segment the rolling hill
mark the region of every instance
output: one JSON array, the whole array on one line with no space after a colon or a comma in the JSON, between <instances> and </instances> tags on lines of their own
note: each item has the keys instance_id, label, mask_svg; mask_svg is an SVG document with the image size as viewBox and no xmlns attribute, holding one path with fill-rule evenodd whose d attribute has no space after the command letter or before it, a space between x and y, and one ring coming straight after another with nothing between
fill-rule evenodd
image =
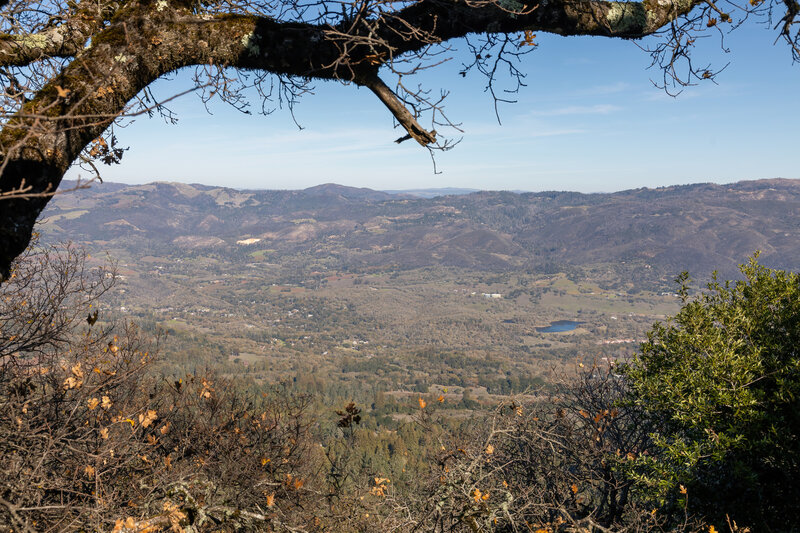
<instances>
[{"instance_id":1,"label":"rolling hill","mask_svg":"<svg viewBox=\"0 0 800 533\"><path fill-rule=\"evenodd\" d=\"M285 254L302 255L312 262L324 260L338 268L361 269L391 265L399 269L440 265L495 271L542 268L545 264L582 265L623 261L644 265L668 276L684 269L703 274L715 269L727 275L757 249L766 265L789 269L800 268L800 180L760 180L726 185L704 184L624 191L610 194L481 192L426 198L328 184L297 191L236 190L227 188L162 182L143 185L105 184L53 198L39 225L47 239L68 239L110 249L124 249L135 255L178 256L195 253L209 253L248 260L261 249L277 260Z\"/></svg>"}]
</instances>

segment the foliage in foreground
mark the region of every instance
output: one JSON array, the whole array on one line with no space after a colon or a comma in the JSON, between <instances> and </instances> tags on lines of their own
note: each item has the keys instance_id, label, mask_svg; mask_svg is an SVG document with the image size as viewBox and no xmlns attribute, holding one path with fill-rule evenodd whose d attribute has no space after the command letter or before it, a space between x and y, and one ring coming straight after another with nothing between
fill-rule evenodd
<instances>
[{"instance_id":1,"label":"foliage in foreground","mask_svg":"<svg viewBox=\"0 0 800 533\"><path fill-rule=\"evenodd\" d=\"M150 374L155 346L130 325L120 327L118 336L100 325L90 307L115 279L113 270L88 268L84 254L70 247L32 250L15 268L12 279L1 287L0 319L0 531L60 531L79 530L152 531L193 525L198 528L247 527L256 522L271 528L305 518L294 511L306 494L308 447L307 397L286 394L246 394L224 379L210 375L168 380Z\"/></svg>"},{"instance_id":2,"label":"foliage in foreground","mask_svg":"<svg viewBox=\"0 0 800 533\"><path fill-rule=\"evenodd\" d=\"M533 393L505 402L492 413L461 422L440 415L437 408L446 398L419 397L414 423L385 435L358 427L364 413L352 402L326 422L314 420L309 398L284 389L268 391L209 374L167 378L152 371L157 345L131 325L106 326L91 309L115 279L113 269L90 269L81 251L69 247L33 250L15 266L13 277L0 290L0 531L234 531L423 531L427 532L528 531L643 531L736 529L733 521L762 530L789 530L797 520L797 423L799 308L797 275L762 268L754 261L743 268L744 282L710 285L708 292L691 301L684 286L684 309L667 324L655 326L637 359L620 369L614 363L591 367L553 388L549 394ZM390 463L370 457L384 453L378 441L398 444L418 455L390 473Z\"/></svg>"},{"instance_id":3,"label":"foliage in foreground","mask_svg":"<svg viewBox=\"0 0 800 533\"><path fill-rule=\"evenodd\" d=\"M681 278L682 310L666 324L655 324L637 358L624 371L630 385L632 401L644 409L657 430L654 434L658 455L639 461L636 477L664 504L675 503L675 496L686 490L691 496L694 510L720 523L728 516L763 530L791 530L800 520L800 397L800 275L759 266L755 258L741 268L743 281L720 283L715 279L699 297L689 300L686 275Z\"/></svg>"}]
</instances>

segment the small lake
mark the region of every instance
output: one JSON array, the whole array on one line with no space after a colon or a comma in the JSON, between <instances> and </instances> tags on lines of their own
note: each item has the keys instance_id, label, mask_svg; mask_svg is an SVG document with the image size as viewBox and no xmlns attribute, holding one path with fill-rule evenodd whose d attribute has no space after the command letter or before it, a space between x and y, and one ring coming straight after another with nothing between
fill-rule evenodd
<instances>
[{"instance_id":1,"label":"small lake","mask_svg":"<svg viewBox=\"0 0 800 533\"><path fill-rule=\"evenodd\" d=\"M536 328L537 331L541 333L562 332L566 332L571 331L577 328L582 322L566 320L553 321L549 326Z\"/></svg>"}]
</instances>

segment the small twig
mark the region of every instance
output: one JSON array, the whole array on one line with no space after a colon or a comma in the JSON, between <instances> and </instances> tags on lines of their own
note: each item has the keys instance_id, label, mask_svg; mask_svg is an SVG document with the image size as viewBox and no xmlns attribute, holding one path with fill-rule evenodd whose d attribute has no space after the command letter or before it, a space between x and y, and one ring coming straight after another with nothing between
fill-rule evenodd
<instances>
[{"instance_id":1,"label":"small twig","mask_svg":"<svg viewBox=\"0 0 800 533\"><path fill-rule=\"evenodd\" d=\"M92 183L96 181L102 183L102 179L97 175L83 183L79 177L75 186L69 189L57 190L52 190L50 183L45 190L40 192L32 192L33 186L25 184L25 179L22 180L18 188L3 192L0 192L0 201L4 200L15 199L49 198L61 194L89 188Z\"/></svg>"},{"instance_id":2,"label":"small twig","mask_svg":"<svg viewBox=\"0 0 800 533\"><path fill-rule=\"evenodd\" d=\"M18 507L1 497L0 498L0 504L5 506L12 518L16 523L24 532L29 533L35 533L35 531L28 525L27 521L22 519L17 513Z\"/></svg>"}]
</instances>

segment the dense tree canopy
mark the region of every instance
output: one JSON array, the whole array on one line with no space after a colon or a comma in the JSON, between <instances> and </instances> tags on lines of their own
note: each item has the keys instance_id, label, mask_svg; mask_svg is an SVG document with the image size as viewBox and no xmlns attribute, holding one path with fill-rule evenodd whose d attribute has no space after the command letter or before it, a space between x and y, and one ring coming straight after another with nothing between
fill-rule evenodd
<instances>
[{"instance_id":1,"label":"dense tree canopy","mask_svg":"<svg viewBox=\"0 0 800 533\"><path fill-rule=\"evenodd\" d=\"M147 89L158 78L185 67L196 67L196 81L205 99L217 97L240 106L243 86L254 87L265 98L293 103L312 80L335 80L367 87L382 101L411 138L431 149L449 147L435 129L449 125L438 100L404 82L412 73L440 64L454 39L466 37L475 62L464 67L488 76L490 89L499 71L519 76L513 59L535 44L535 31L568 35L590 35L636 39L662 31L664 38L651 50L655 62L664 69L666 83L687 83L715 76L711 69L692 66L691 52L696 34L706 31L723 33L749 19L771 23L799 57L796 19L800 6L796 0L757 0L717 3L712 0L646 0L639 2L593 0L521 1L515 0L429 0L407 1L367 0L103 0L82 1L36 0L1 0L0 67L2 130L0 134L0 193L5 199L0 214L0 275L7 274L10 261L28 245L34 221L70 166L76 163L95 170L95 162L113 163L122 155L110 126L123 116L139 113L169 113ZM424 115L431 125L425 128L417 121ZM394 80L392 89L381 78Z\"/></svg>"}]
</instances>

